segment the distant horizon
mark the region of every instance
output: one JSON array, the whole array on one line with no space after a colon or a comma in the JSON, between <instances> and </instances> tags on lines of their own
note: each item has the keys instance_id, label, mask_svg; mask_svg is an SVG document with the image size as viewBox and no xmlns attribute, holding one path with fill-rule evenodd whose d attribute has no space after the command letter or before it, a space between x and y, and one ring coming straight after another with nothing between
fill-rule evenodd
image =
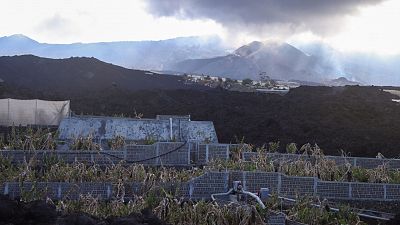
<instances>
[{"instance_id":1,"label":"distant horizon","mask_svg":"<svg viewBox=\"0 0 400 225\"><path fill-rule=\"evenodd\" d=\"M271 40L261 41L262 45L251 45L254 41L238 47L228 46L218 35L179 37L164 40L124 41L97 42L89 43L70 43L62 44L44 43L23 34L15 34L0 38L0 50L0 55L9 56L26 54L53 59L64 59L72 57L93 57L105 62L131 69L162 71L191 72L199 74L207 74L225 77L248 78L256 79L257 74L261 71L267 71L275 79L280 79L298 75L299 80L314 80L323 79L330 80L342 77L364 84L387 85L400 85L399 69L400 55L382 56L375 53L362 53L358 52L346 53L336 49L328 44L319 42L294 43L282 42L278 40ZM289 71L283 72L284 69L277 67L281 62L285 64ZM232 55L239 56L234 65L230 63ZM299 78L308 73L318 75L317 77ZM253 52L255 57L247 58L245 52ZM208 59L211 63L202 64L202 59ZM264 57L266 54L274 54L273 58ZM238 65L243 65L237 70L231 70ZM238 55L237 51L245 53L245 55ZM256 61L256 57L260 57L264 60ZM288 60L279 61L282 56ZM294 48L285 48L285 44ZM306 71L302 76L300 71ZM277 44L268 45L272 42ZM275 70L271 70L274 66Z\"/></svg>"},{"instance_id":2,"label":"distant horizon","mask_svg":"<svg viewBox=\"0 0 400 225\"><path fill-rule=\"evenodd\" d=\"M163 39L153 39L133 40L127 40L129 39L123 40L105 41L85 42L64 42L66 43L50 42L42 41L29 36L22 33L17 33L8 35L2 36L0 36L0 38L9 38L13 37L22 36L28 38L41 44L55 44L60 45L79 44L84 44L103 43L122 42L136 42L153 41L155 42L160 41L164 41L177 39L184 38L210 38L215 37L222 38L217 35L208 35L198 36L194 35L188 36L181 36Z\"/></svg>"},{"instance_id":3,"label":"distant horizon","mask_svg":"<svg viewBox=\"0 0 400 225\"><path fill-rule=\"evenodd\" d=\"M201 39L202 38L206 39L217 38L221 40L227 49L234 51L236 49L249 44L253 42L261 42L265 44L270 42L271 43L285 43L297 48L302 49L298 46L310 44L322 44L328 47L333 49L338 52L350 54L358 54L375 55L379 57L400 57L400 52L395 54L383 55L375 52L355 51L347 52L336 48L328 43L324 42L320 40L316 40L307 42L297 41L299 42L293 41L284 41L276 39L258 40L253 40L238 46L229 45L229 43L225 42L223 38L215 34L199 36L199 35L184 36L180 36L171 38L161 39L156 39L134 40L123 40L107 41L85 42L74 42L62 43L44 42L42 41L21 33L17 33L9 35L0 36L0 38L8 38L20 36L30 39L40 44L61 45L84 44L93 44L106 43L139 42L153 42L173 40L178 39L193 38L197 38Z\"/></svg>"},{"instance_id":4,"label":"distant horizon","mask_svg":"<svg viewBox=\"0 0 400 225\"><path fill-rule=\"evenodd\" d=\"M216 35L222 38L227 45L234 47L238 47L252 41L260 41L275 39L289 43L304 43L321 42L343 52L351 52L370 53L382 55L400 55L400 47L397 43L400 38L400 32L397 28L397 21L400 21L400 2L395 0L372 0L360 1L356 0L336 1L321 0L317 1L281 1L277 0L243 1L227 1L219 0L215 1L173 0L166 2L155 0L120 0L116 2L103 1L51 0L26 1L20 0L0 0L4 7L0 17L0 36L9 36L13 34L23 34L42 43L67 44L72 43L92 43L125 41L166 40L181 37Z\"/></svg>"}]
</instances>

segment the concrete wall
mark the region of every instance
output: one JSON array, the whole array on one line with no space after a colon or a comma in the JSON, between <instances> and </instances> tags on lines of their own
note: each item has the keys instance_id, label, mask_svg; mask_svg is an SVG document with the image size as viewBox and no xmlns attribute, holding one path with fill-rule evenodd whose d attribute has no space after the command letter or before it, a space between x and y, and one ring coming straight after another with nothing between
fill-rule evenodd
<instances>
[{"instance_id":1,"label":"concrete wall","mask_svg":"<svg viewBox=\"0 0 400 225\"><path fill-rule=\"evenodd\" d=\"M400 159L381 159L377 158L355 157L329 156L325 156L326 159L335 161L336 165L343 165L349 162L353 166L357 166L363 168L375 168L381 165L386 164L389 168L394 169L400 169ZM310 160L314 157L306 156L308 155L295 154L271 153L266 153L267 156L273 160L282 161L295 161L300 159L303 160ZM251 158L259 156L257 152L243 152L243 160L251 160Z\"/></svg>"},{"instance_id":2,"label":"concrete wall","mask_svg":"<svg viewBox=\"0 0 400 225\"><path fill-rule=\"evenodd\" d=\"M165 119L162 117L158 117L161 119L138 119L111 117L91 117L82 116L78 117L64 118L59 127L59 138L65 140L76 138L76 137L92 135L98 140L111 139L117 135L125 137L126 140L142 140L151 139L159 141L175 141L194 140L204 142L218 143L218 141L213 123L210 121L191 121L179 118ZM172 132L172 139L171 136L171 130Z\"/></svg>"}]
</instances>

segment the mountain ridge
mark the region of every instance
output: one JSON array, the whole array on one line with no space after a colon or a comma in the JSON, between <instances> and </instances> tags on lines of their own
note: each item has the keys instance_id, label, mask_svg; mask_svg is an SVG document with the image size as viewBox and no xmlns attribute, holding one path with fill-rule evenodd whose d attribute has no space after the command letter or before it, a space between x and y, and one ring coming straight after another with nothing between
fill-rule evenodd
<instances>
[{"instance_id":1,"label":"mountain ridge","mask_svg":"<svg viewBox=\"0 0 400 225\"><path fill-rule=\"evenodd\" d=\"M189 58L208 57L225 54L226 48L219 37L215 36L197 37L180 37L172 39L151 41L129 41L107 42L85 43L56 44L42 43L36 41L26 36L20 34L10 36L0 37L0 55L7 56L30 54L50 58L87 57L94 57L106 62L129 68L151 70L162 70L170 64Z\"/></svg>"},{"instance_id":2,"label":"mountain ridge","mask_svg":"<svg viewBox=\"0 0 400 225\"><path fill-rule=\"evenodd\" d=\"M81 94L104 90L112 90L117 89L123 91L129 91L165 89L178 89L201 88L195 85L189 86L184 84L179 76L160 74L156 74L148 71L134 70L103 62L95 58L81 57L74 57L63 59L52 59L28 55L20 56L4 56L0 57L0 79L4 80L3 84L15 88L28 89L45 92L56 92L76 94Z\"/></svg>"},{"instance_id":3,"label":"mountain ridge","mask_svg":"<svg viewBox=\"0 0 400 225\"><path fill-rule=\"evenodd\" d=\"M293 79L317 82L321 82L335 77L326 75L333 72L330 68L322 68L323 72L317 71L321 69L315 57L307 55L295 47L287 43L270 42L266 43L256 41L240 47L230 54L223 56L205 59L193 59L185 60L174 65L169 69L190 73L205 74L209 74L237 79L251 78L257 80L259 79L258 75L263 72L267 73L271 78L289 80Z\"/></svg>"},{"instance_id":4,"label":"mountain ridge","mask_svg":"<svg viewBox=\"0 0 400 225\"><path fill-rule=\"evenodd\" d=\"M179 74L188 73L214 75L237 79L250 78L256 80L260 79L259 74L264 72L272 78L282 80L297 80L316 83L325 83L343 76L349 80L365 84L384 85L400 85L400 56L383 57L371 54L343 53L322 42L298 43L290 43L271 41L262 42L255 41L239 47L235 50L230 50L224 42L218 36L198 37L182 37L164 40L144 41L129 41L61 44L53 44L41 43L21 34L4 37L0 37L0 54L9 56L31 54L42 57L53 58L86 57L94 57L103 61L128 68L158 71L168 71Z\"/></svg>"}]
</instances>

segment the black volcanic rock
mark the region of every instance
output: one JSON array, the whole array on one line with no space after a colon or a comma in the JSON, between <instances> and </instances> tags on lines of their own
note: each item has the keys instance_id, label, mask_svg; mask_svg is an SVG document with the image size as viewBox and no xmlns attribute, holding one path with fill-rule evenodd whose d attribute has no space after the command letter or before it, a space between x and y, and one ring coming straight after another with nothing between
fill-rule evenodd
<instances>
[{"instance_id":1,"label":"black volcanic rock","mask_svg":"<svg viewBox=\"0 0 400 225\"><path fill-rule=\"evenodd\" d=\"M149 210L143 210L142 213L136 213L123 217L111 217L104 220L81 212L75 212L63 214L63 212L57 212L56 208L53 204L49 204L44 201L39 200L30 202L25 202L8 199L8 196L0 195L0 225L68 225L151 225L168 225L158 218Z\"/></svg>"},{"instance_id":2,"label":"black volcanic rock","mask_svg":"<svg viewBox=\"0 0 400 225\"><path fill-rule=\"evenodd\" d=\"M131 91L155 89L174 89L195 88L192 86L188 86L181 82L179 76L156 74L150 73L146 71L132 70L106 63L94 58L81 58L53 59L43 58L30 55L22 55L24 56L0 57L0 77L7 85L25 89L23 88L44 92L52 91L62 93L79 94L108 89L118 89L124 91Z\"/></svg>"},{"instance_id":3,"label":"black volcanic rock","mask_svg":"<svg viewBox=\"0 0 400 225\"><path fill-rule=\"evenodd\" d=\"M35 221L41 223L49 223L55 221L55 220L58 215L56 209L55 205L48 204L44 201L40 201L39 200L35 201L29 202L23 205L22 209L24 212L23 218L25 222L26 221L30 220Z\"/></svg>"},{"instance_id":4,"label":"black volcanic rock","mask_svg":"<svg viewBox=\"0 0 400 225\"><path fill-rule=\"evenodd\" d=\"M134 117L134 112L143 113L145 118L154 118L156 114L179 115L190 115L193 120L213 121L219 141L223 143L234 143L244 137L245 142L261 146L271 141L280 141L280 151L285 151L286 144L293 142L300 146L307 143L318 144L326 154L340 155L341 150L348 152L353 156L363 156L374 157L380 152L386 157L398 157L400 153L400 105L391 100L397 97L386 92L380 87L355 86L335 87L319 87L303 86L292 90L284 96L273 94L235 92L222 90L169 90L126 92L118 90L101 91L78 96L72 96L68 93L43 93L12 88L7 90L3 97L37 99L71 99L71 110L76 114L103 115L112 116L118 114Z\"/></svg>"},{"instance_id":5,"label":"black volcanic rock","mask_svg":"<svg viewBox=\"0 0 400 225\"><path fill-rule=\"evenodd\" d=\"M100 225L99 221L95 218L87 214L83 213L73 213L65 215L64 215L58 218L57 221L56 225ZM105 224L107 223L102 223Z\"/></svg>"},{"instance_id":6,"label":"black volcanic rock","mask_svg":"<svg viewBox=\"0 0 400 225\"><path fill-rule=\"evenodd\" d=\"M7 196L1 195L0 196L0 222L7 223L7 222L11 222L14 218L14 216L17 217L19 217L20 210L19 209L17 202L8 198Z\"/></svg>"},{"instance_id":7,"label":"black volcanic rock","mask_svg":"<svg viewBox=\"0 0 400 225\"><path fill-rule=\"evenodd\" d=\"M220 141L224 143L234 142L243 137L249 143L260 145L273 141L280 141L283 152L287 143L294 142L300 145L307 143L317 143L328 154L340 154L341 149L355 156L376 156L378 151L387 157L399 157L400 141L400 106L391 100L398 97L384 91L379 87L348 86L342 87L302 87L291 89L289 93L283 96L258 93L242 93L229 91L208 89L198 89L194 86L187 86L179 82L179 76L149 75L142 71L134 71L115 66L90 58L76 58L61 60L52 60L29 56L20 57L0 57L0 73L0 77L6 79L6 84L0 91L0 98L11 98L57 100L71 99L71 110L77 114L106 115L110 116L123 114L127 116L135 116L134 112L143 113L145 117L151 118L158 114L190 114L193 120L202 120L213 121Z\"/></svg>"}]
</instances>

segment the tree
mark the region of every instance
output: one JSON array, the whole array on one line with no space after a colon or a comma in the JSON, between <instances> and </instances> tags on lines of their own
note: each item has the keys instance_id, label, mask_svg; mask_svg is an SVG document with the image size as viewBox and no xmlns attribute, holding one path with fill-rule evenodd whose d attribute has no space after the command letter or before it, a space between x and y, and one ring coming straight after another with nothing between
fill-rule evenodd
<instances>
[{"instance_id":1,"label":"tree","mask_svg":"<svg viewBox=\"0 0 400 225\"><path fill-rule=\"evenodd\" d=\"M266 82L272 79L266 74L268 73L265 72L261 72L259 75L261 81Z\"/></svg>"},{"instance_id":2,"label":"tree","mask_svg":"<svg viewBox=\"0 0 400 225\"><path fill-rule=\"evenodd\" d=\"M244 85L251 85L253 81L252 79L247 78L243 80L242 83Z\"/></svg>"}]
</instances>

